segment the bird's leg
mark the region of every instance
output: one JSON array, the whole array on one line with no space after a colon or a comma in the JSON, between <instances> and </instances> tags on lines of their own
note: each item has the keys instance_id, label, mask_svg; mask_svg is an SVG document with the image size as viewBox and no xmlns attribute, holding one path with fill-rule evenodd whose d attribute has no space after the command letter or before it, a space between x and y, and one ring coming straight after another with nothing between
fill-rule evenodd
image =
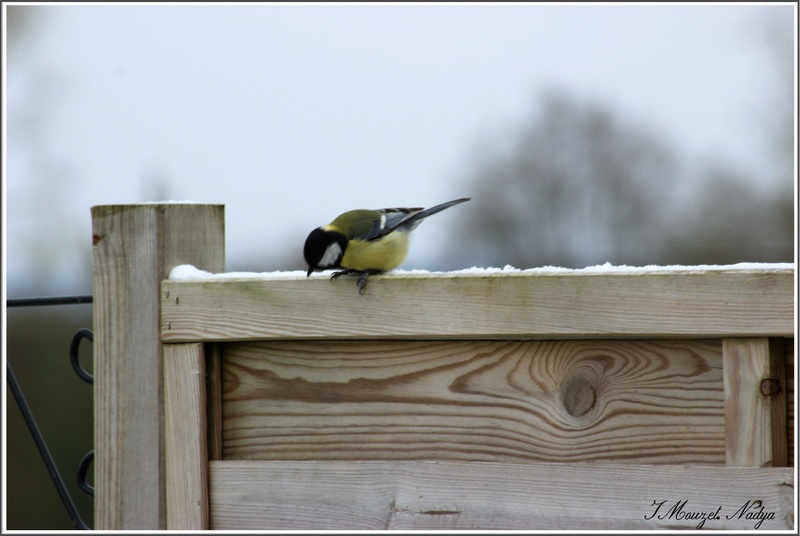
<instances>
[{"instance_id":1,"label":"bird's leg","mask_svg":"<svg viewBox=\"0 0 800 536\"><path fill-rule=\"evenodd\" d=\"M359 278L357 284L359 290L359 294L363 294L366 287L367 279L368 275L376 275L383 272L379 270L366 270L362 271L351 269L345 269L332 273L330 280L332 281L343 275L359 274Z\"/></svg>"},{"instance_id":2,"label":"bird's leg","mask_svg":"<svg viewBox=\"0 0 800 536\"><path fill-rule=\"evenodd\" d=\"M367 279L369 272L367 271L363 271L365 272L362 272L358 280L357 285L359 290L359 294L362 295L366 287Z\"/></svg>"},{"instance_id":3,"label":"bird's leg","mask_svg":"<svg viewBox=\"0 0 800 536\"><path fill-rule=\"evenodd\" d=\"M382 273L380 270L364 270L361 274L357 283L359 290L359 294L363 294L366 287L367 279L368 275L376 275Z\"/></svg>"}]
</instances>

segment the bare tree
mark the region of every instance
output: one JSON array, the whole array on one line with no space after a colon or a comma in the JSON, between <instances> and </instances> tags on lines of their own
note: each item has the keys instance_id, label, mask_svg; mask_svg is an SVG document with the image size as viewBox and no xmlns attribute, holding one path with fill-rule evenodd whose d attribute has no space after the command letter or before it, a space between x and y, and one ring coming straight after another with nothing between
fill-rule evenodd
<instances>
[{"instance_id":1,"label":"bare tree","mask_svg":"<svg viewBox=\"0 0 800 536\"><path fill-rule=\"evenodd\" d=\"M471 238L469 251L464 251L462 242L452 255L458 262L499 266L533 267L551 265L578 267L604 263L637 265L658 264L707 264L792 261L793 255L793 201L784 188L771 192L758 187L758 179L723 165L688 165L656 134L596 103L582 103L562 93L544 95L537 109L520 130L511 133L508 148L490 153L484 148L469 179L473 186L475 217L460 231Z\"/></svg>"},{"instance_id":2,"label":"bare tree","mask_svg":"<svg viewBox=\"0 0 800 536\"><path fill-rule=\"evenodd\" d=\"M474 240L469 257L488 264L510 264L520 267L548 265L575 266L607 262L634 264L649 261L658 250L658 237L668 219L669 208L674 202L674 181L678 165L668 146L643 128L626 122L609 110L593 103L583 104L562 94L548 93L541 101L536 113L520 131L512 134L512 145L504 152L484 156L470 179L475 189L474 209L480 215L466 231Z\"/></svg>"},{"instance_id":3,"label":"bare tree","mask_svg":"<svg viewBox=\"0 0 800 536\"><path fill-rule=\"evenodd\" d=\"M791 193L791 183L787 181L788 189L765 189L758 187L759 178L749 176L720 164L708 164L700 170L701 178L692 198L674 218L672 238L663 244L662 263L671 261L683 264L728 264L740 262L791 262L794 256L793 217L794 202Z\"/></svg>"}]
</instances>

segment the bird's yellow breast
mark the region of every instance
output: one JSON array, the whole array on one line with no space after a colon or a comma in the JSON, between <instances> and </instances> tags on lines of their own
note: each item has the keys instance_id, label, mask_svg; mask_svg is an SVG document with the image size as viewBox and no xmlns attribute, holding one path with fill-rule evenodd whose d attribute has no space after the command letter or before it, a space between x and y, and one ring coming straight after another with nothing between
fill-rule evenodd
<instances>
[{"instance_id":1,"label":"bird's yellow breast","mask_svg":"<svg viewBox=\"0 0 800 536\"><path fill-rule=\"evenodd\" d=\"M349 241L341 262L341 267L348 269L363 271L370 270L388 271L400 265L406 258L409 246L409 240L408 233L400 231L394 231L379 239L371 241L366 241L355 239Z\"/></svg>"}]
</instances>

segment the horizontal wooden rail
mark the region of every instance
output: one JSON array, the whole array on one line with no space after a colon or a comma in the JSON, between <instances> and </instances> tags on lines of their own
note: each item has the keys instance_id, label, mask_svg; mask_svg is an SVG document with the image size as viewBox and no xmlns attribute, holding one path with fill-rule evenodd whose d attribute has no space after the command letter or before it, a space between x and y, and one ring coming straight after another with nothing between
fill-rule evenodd
<instances>
[{"instance_id":1,"label":"horizontal wooden rail","mask_svg":"<svg viewBox=\"0 0 800 536\"><path fill-rule=\"evenodd\" d=\"M161 334L163 342L220 341L283 339L384 339L591 338L791 337L794 331L793 268L768 268L750 270L730 269L665 272L601 273L579 271L548 274L518 272L442 274L389 274L372 278L364 295L359 295L351 277L331 282L325 277L166 280L162 282Z\"/></svg>"},{"instance_id":2,"label":"horizontal wooden rail","mask_svg":"<svg viewBox=\"0 0 800 536\"><path fill-rule=\"evenodd\" d=\"M313 530L317 529L364 530L392 529L413 530L441 530L674 529L687 529L784 530L794 528L793 504L794 486L792 468L746 468L669 466L475 462L393 461L211 461L209 469L210 528L223 530L272 529Z\"/></svg>"}]
</instances>

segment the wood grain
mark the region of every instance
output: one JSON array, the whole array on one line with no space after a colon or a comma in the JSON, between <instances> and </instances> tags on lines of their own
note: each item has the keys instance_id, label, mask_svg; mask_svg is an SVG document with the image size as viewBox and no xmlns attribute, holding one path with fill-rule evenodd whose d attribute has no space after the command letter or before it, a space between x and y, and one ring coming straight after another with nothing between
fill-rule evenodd
<instances>
[{"instance_id":1,"label":"wood grain","mask_svg":"<svg viewBox=\"0 0 800 536\"><path fill-rule=\"evenodd\" d=\"M780 338L725 338L723 342L723 354L725 401L726 459L728 465L757 467L762 466L787 466L785 367L784 339ZM777 386L772 394L766 394L764 382L773 380Z\"/></svg>"},{"instance_id":2,"label":"wood grain","mask_svg":"<svg viewBox=\"0 0 800 536\"><path fill-rule=\"evenodd\" d=\"M337 342L279 341L228 344L224 346L223 447L224 459L391 459L591 461L624 460L634 463L722 464L726 461L720 342L699 340L694 341L341 341Z\"/></svg>"},{"instance_id":3,"label":"wood grain","mask_svg":"<svg viewBox=\"0 0 800 536\"><path fill-rule=\"evenodd\" d=\"M795 449L795 383L795 340L792 338L787 338L785 342L785 357L787 392L786 400L787 404L787 426L788 462L789 466L795 467L795 460L797 453Z\"/></svg>"},{"instance_id":4,"label":"wood grain","mask_svg":"<svg viewBox=\"0 0 800 536\"><path fill-rule=\"evenodd\" d=\"M747 336L790 336L794 333L793 270L777 270L656 273L603 275L599 274L552 275L500 274L481 276L464 274L386 275L374 278L363 297L345 277L331 283L326 278L163 281L162 292L174 298L163 302L161 337L168 342L245 340L298 338L302 339L495 338L588 338L637 337L641 338Z\"/></svg>"},{"instance_id":5,"label":"wood grain","mask_svg":"<svg viewBox=\"0 0 800 536\"><path fill-rule=\"evenodd\" d=\"M208 488L207 413L205 363L202 343L164 345L165 436L165 452L167 523L167 530L202 530L208 528L209 511L208 500Z\"/></svg>"},{"instance_id":6,"label":"wood grain","mask_svg":"<svg viewBox=\"0 0 800 536\"><path fill-rule=\"evenodd\" d=\"M316 462L270 461L215 461L210 464L211 528L221 530L479 530L696 529L701 520L685 515L689 512L717 512L719 519L706 520L703 529L772 530L794 528L793 502L794 488L793 470L786 468L749 468L583 464L375 461L320 461ZM737 515L740 507L760 499L764 520ZM668 510L684 500L683 515ZM666 503L655 517L654 501Z\"/></svg>"},{"instance_id":7,"label":"wood grain","mask_svg":"<svg viewBox=\"0 0 800 536\"><path fill-rule=\"evenodd\" d=\"M164 473L162 346L159 334L161 304L160 283L175 265L189 263L210 271L224 271L224 207L220 205L173 204L96 206L92 208L94 310L95 487L95 530L162 530L166 524Z\"/></svg>"}]
</instances>

